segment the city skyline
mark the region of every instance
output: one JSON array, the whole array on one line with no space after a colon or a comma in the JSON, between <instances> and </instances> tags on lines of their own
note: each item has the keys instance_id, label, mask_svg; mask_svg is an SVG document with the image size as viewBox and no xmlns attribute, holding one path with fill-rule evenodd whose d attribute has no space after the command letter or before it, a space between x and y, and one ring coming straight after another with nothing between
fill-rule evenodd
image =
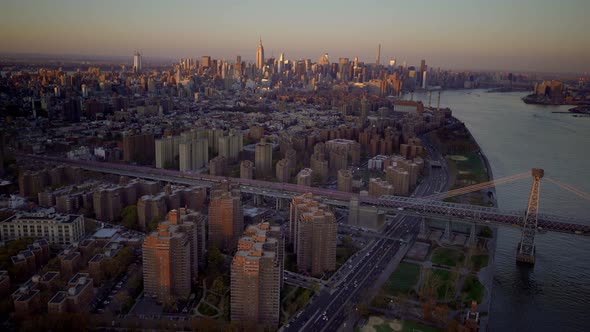
<instances>
[{"instance_id":1,"label":"city skyline","mask_svg":"<svg viewBox=\"0 0 590 332\"><path fill-rule=\"evenodd\" d=\"M311 58L313 62L326 52L334 62L338 57L358 57L361 62L374 63L377 47L381 43L381 63L387 63L391 57L414 66L425 57L432 68L439 67L461 69L537 71L548 72L588 72L589 66L585 61L590 55L590 45L585 42L583 32L586 26L583 15L590 7L589 3L574 0L559 4L546 1L522 1L513 5L504 1L491 4L480 1L455 1L451 4L423 1L416 3L393 3L377 1L370 6L360 8L351 2L339 2L337 6L326 4L312 4L304 1L293 4L281 4L263 1L251 4L224 1L213 4L196 4L178 0L170 4L108 1L97 4L83 4L68 0L45 3L30 0L6 4L1 19L0 37L5 41L1 53L67 54L105 56L123 56L139 49L148 58L175 58L208 55L218 58L232 59L237 55L250 62L255 60L257 41L262 38L266 56L278 58L282 52L287 59Z\"/></svg>"}]
</instances>

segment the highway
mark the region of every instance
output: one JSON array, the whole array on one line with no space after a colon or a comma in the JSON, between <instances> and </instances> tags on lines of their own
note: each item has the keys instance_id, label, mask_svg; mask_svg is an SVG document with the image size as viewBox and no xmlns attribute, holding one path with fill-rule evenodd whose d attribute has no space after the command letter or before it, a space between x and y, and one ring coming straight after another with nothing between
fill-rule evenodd
<instances>
[{"instance_id":1,"label":"highway","mask_svg":"<svg viewBox=\"0 0 590 332\"><path fill-rule=\"evenodd\" d=\"M419 230L419 219L415 217L397 216L386 227L383 232L384 237L373 241L363 250L359 252L360 257L353 257L341 267L338 272L341 276L337 282L330 282L337 287L323 289L313 297L310 304L293 319L283 327L283 331L336 331L349 319L352 324L357 316L357 305L362 302L370 300L371 294L380 289L384 280L384 274L389 274L392 266L387 267L391 264L397 265L414 242ZM448 182L448 176L445 168L436 168L428 174L415 190L416 196L429 195L436 191L446 190ZM343 269L348 272L341 273ZM442 160L443 166L446 161Z\"/></svg>"},{"instance_id":2,"label":"highway","mask_svg":"<svg viewBox=\"0 0 590 332\"><path fill-rule=\"evenodd\" d=\"M378 198L328 189L291 184L248 179L234 178L204 174L196 174L116 163L112 163L76 160L72 160L56 157L25 154L15 154L18 159L31 159L41 161L74 165L87 170L176 183L211 186L224 181L230 181L239 185L242 192L279 198L291 198L295 195L310 192L327 204L348 207L351 198L356 196L361 204L375 206L392 213L418 217L424 217L438 219L451 219L455 221L481 225L489 225L507 227L521 227L525 211L505 211L495 208L443 202L417 198L431 195L430 190L437 191L446 190L447 183L443 186L438 186L435 182L442 181L447 170L445 166L439 168L435 167L431 168L432 181L424 179L416 191L414 197L382 196ZM546 231L559 232L574 235L590 236L590 221L559 215L538 214L538 227Z\"/></svg>"}]
</instances>

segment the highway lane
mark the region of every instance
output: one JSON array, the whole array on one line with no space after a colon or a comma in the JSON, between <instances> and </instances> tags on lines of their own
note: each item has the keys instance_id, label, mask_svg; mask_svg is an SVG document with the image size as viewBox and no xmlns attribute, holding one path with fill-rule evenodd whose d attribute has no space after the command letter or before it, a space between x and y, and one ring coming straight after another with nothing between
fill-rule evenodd
<instances>
[{"instance_id":1,"label":"highway lane","mask_svg":"<svg viewBox=\"0 0 590 332\"><path fill-rule=\"evenodd\" d=\"M383 272L389 263L396 258L400 260L405 254L409 248L410 244L401 243L398 241L384 240L383 246L378 249L373 255L368 264L361 269L359 274L361 279L357 279L349 280L340 286L342 296L336 299L336 304L326 311L326 319L323 319L324 323L312 326L311 331L335 331L341 326L351 313L356 314L357 312L355 308L357 304L370 298L377 291L381 288L381 284L377 282ZM413 218L405 217L400 226L395 229L394 236L401 236L405 234L411 234L411 243L416 236L418 228Z\"/></svg>"},{"instance_id":2,"label":"highway lane","mask_svg":"<svg viewBox=\"0 0 590 332\"><path fill-rule=\"evenodd\" d=\"M336 331L351 315L356 316L357 312L353 308L367 297L366 289L378 289L382 285L376 285L375 281L379 279L385 268L394 258L404 244L398 241L383 238L374 241L373 245L368 246L369 250L360 260L356 261L352 269L348 268L348 262L340 268L352 270L340 279L337 287L331 291L324 290L315 296L312 303L299 313L297 317L284 327L284 331ZM444 166L440 168L432 168L417 187L412 196L418 197L428 195L445 190L448 184L448 178L446 162L440 154L436 155L433 150L430 154ZM396 217L393 222L386 227L383 234L389 237L405 237L408 242L406 250L411 246L418 233L420 219L415 217Z\"/></svg>"},{"instance_id":3,"label":"highway lane","mask_svg":"<svg viewBox=\"0 0 590 332\"><path fill-rule=\"evenodd\" d=\"M374 247L365 253L366 259L353 267L351 272L346 275L338 287L329 290L327 289L323 290L314 298L312 303L293 321L289 323L289 327L285 326L285 331L320 331L325 327L329 325L328 322L333 325L341 323L339 319L330 319L338 316L341 308L348 303L353 295L363 291L371 285L387 263L393 254L398 250L401 245L398 241L384 239L376 240ZM391 224L386 232L388 235L400 237L411 227L416 227L418 224L410 220L412 218L406 218L405 222Z\"/></svg>"},{"instance_id":4,"label":"highway lane","mask_svg":"<svg viewBox=\"0 0 590 332\"><path fill-rule=\"evenodd\" d=\"M327 204L348 207L351 197L358 197L360 204L376 206L386 211L417 217L442 218L451 218L462 222L505 227L521 227L522 221L525 211L503 211L496 208L466 205L429 200L417 200L416 197L425 195L431 191L437 189L445 190L444 180L445 176L434 168L428 178L420 183L415 197L386 196L377 198L323 188L311 187L287 183L279 183L248 179L222 177L205 174L192 174L176 171L122 164L76 160L68 160L63 158L22 154L16 153L17 158L26 158L40 161L75 165L87 170L138 177L176 183L195 184L201 183L209 186L225 181L230 181L240 185L242 192L279 198L291 198L295 195L310 192ZM574 235L590 236L590 226L587 220L559 215L538 214L538 226L545 231L559 232ZM446 173L447 169L442 163L441 171Z\"/></svg>"}]
</instances>

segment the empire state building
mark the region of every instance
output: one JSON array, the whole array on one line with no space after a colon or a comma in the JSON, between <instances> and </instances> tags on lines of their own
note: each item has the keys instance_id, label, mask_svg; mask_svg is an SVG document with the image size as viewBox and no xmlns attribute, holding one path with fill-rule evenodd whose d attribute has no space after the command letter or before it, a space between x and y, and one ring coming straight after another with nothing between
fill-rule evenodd
<instances>
[{"instance_id":1,"label":"empire state building","mask_svg":"<svg viewBox=\"0 0 590 332\"><path fill-rule=\"evenodd\" d=\"M264 64L264 50L261 39L260 39L256 54L256 66L259 71L262 71Z\"/></svg>"}]
</instances>

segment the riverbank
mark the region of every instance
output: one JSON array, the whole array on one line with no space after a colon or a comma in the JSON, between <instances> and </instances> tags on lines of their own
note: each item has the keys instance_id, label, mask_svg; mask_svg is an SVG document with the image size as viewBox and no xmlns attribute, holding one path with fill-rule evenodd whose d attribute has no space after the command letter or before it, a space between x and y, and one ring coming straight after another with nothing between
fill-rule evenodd
<instances>
[{"instance_id":1,"label":"riverbank","mask_svg":"<svg viewBox=\"0 0 590 332\"><path fill-rule=\"evenodd\" d=\"M590 121L563 114L553 114L552 111L567 111L571 106L547 106L524 104L521 99L527 93L486 93L482 88L471 93L464 91L447 91L441 95L441 107L452 107L454 117L464 122L481 147L493 169L493 176L497 179L529 171L533 167L542 167L548 176L573 185L585 192L590 192L590 158L571 158L579 155L584 147L590 145ZM550 233L536 237L538 259L533 269L515 265L515 250L521 238L520 229L511 227L499 227L498 231L494 269L493 299L489 327L490 331L541 331L548 330L571 331L590 331L590 321L587 317L587 309L590 305L590 283L579 282L590 278L586 256L590 249L590 241L583 238ZM587 220L588 210L587 202L550 183L542 182L540 212L545 213L562 214ZM498 205L502 210L522 211L526 209L531 186L530 177L496 187ZM428 94L415 94L413 99L428 102Z\"/></svg>"},{"instance_id":2,"label":"riverbank","mask_svg":"<svg viewBox=\"0 0 590 332\"><path fill-rule=\"evenodd\" d=\"M456 189L483 182L493 181L494 175L489 161L480 145L475 139L468 128L458 119L454 118L453 122L443 133L432 133L433 138L438 141L445 157L449 165L449 189ZM480 331L484 331L488 328L492 303L493 285L495 268L497 240L498 234L497 228L490 228L491 236L486 243L487 254L489 258L486 266L481 268L477 274L477 279L483 286L485 290L482 300L478 307L478 311L483 314L480 317ZM498 204L495 187L486 189L460 196L447 198L445 201L494 207L498 207Z\"/></svg>"}]
</instances>

